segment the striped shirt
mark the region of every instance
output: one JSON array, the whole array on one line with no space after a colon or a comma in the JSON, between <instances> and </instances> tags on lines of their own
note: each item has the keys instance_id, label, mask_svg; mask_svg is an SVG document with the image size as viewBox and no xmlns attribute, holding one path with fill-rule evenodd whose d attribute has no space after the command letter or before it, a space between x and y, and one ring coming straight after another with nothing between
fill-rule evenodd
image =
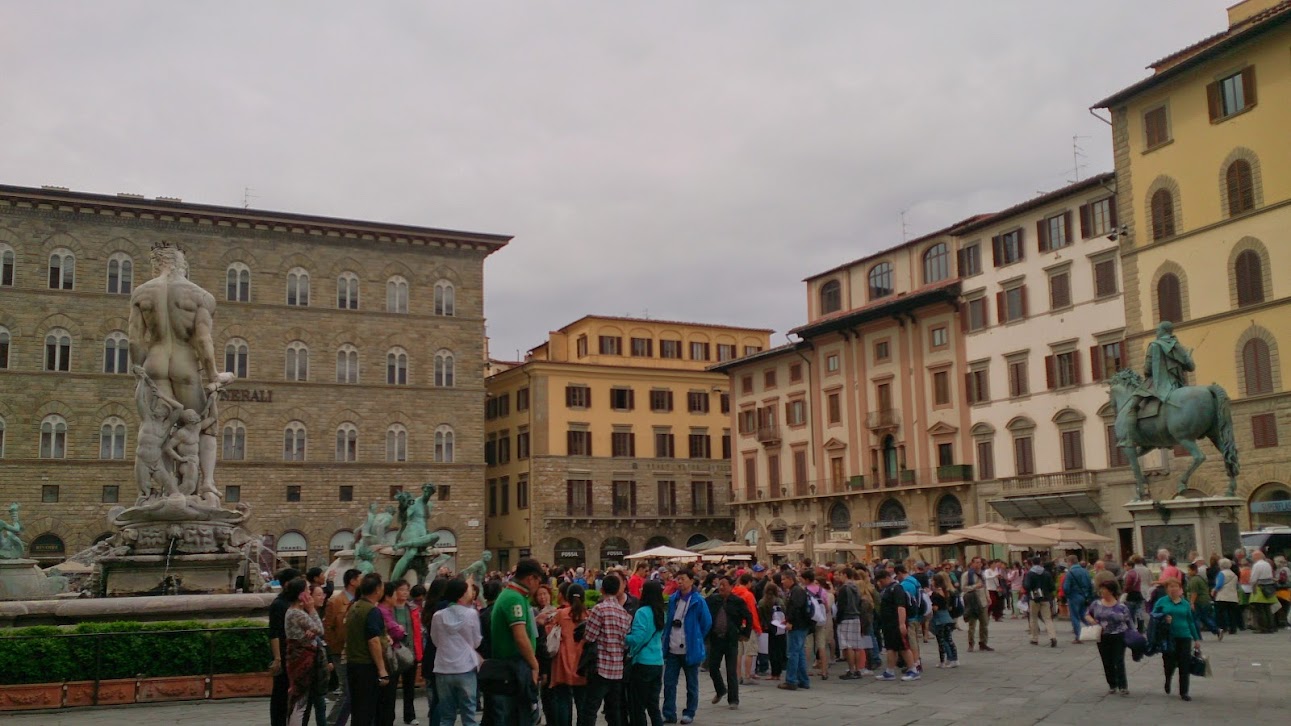
<instances>
[{"instance_id":1,"label":"striped shirt","mask_svg":"<svg viewBox=\"0 0 1291 726\"><path fill-rule=\"evenodd\" d=\"M624 676L625 638L631 626L631 618L614 596L597 603L593 609L587 622L585 641L597 643L597 671L602 678L609 680L622 680Z\"/></svg>"}]
</instances>

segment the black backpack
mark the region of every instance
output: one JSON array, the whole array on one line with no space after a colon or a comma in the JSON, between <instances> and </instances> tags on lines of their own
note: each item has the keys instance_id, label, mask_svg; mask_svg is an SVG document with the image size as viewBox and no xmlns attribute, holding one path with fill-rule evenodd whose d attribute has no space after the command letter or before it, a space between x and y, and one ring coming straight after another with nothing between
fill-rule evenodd
<instances>
[{"instance_id":1,"label":"black backpack","mask_svg":"<svg viewBox=\"0 0 1291 726\"><path fill-rule=\"evenodd\" d=\"M948 613L952 619L958 619L964 615L964 605L962 597L959 593L953 593L948 596Z\"/></svg>"}]
</instances>

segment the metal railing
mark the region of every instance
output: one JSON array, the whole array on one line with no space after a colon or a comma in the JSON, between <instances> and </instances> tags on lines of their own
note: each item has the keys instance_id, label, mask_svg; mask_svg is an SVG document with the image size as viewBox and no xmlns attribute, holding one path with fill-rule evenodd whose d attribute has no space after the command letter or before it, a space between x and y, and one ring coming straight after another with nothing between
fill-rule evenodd
<instances>
[{"instance_id":1,"label":"metal railing","mask_svg":"<svg viewBox=\"0 0 1291 726\"><path fill-rule=\"evenodd\" d=\"M781 440L780 426L774 425L763 425L758 427L756 435L757 439L760 443L776 442Z\"/></svg>"},{"instance_id":2,"label":"metal railing","mask_svg":"<svg viewBox=\"0 0 1291 726\"><path fill-rule=\"evenodd\" d=\"M1087 489L1095 487L1094 472L1090 471L1077 471L1048 474L1003 478L999 480L1001 484L1001 490L1005 492L1066 491Z\"/></svg>"},{"instance_id":3,"label":"metal railing","mask_svg":"<svg viewBox=\"0 0 1291 726\"><path fill-rule=\"evenodd\" d=\"M896 409L881 409L868 412L866 419L867 428L871 429L893 427L899 426L900 422L900 412Z\"/></svg>"}]
</instances>

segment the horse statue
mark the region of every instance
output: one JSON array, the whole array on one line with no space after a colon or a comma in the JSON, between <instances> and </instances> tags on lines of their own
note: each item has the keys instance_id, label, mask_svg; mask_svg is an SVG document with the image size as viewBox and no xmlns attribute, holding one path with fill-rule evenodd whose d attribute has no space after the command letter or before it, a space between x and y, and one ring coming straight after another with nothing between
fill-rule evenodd
<instances>
[{"instance_id":1,"label":"horse statue","mask_svg":"<svg viewBox=\"0 0 1291 726\"><path fill-rule=\"evenodd\" d=\"M1129 444L1123 447L1136 480L1136 500L1144 500L1148 494L1148 488L1138 458L1152 450L1182 446L1192 455L1192 463L1177 482L1177 496L1183 494L1193 473L1207 459L1197 444L1197 439L1208 438L1222 454L1228 479L1227 497L1235 494L1239 470L1238 453L1234 437L1229 399L1223 388L1217 384L1206 386L1183 386L1170 391L1167 403L1154 398L1143 399L1145 405L1136 409L1134 404L1145 392L1145 379L1136 371L1127 369L1118 372L1110 378L1110 403L1116 414L1114 429L1117 440Z\"/></svg>"}]
</instances>

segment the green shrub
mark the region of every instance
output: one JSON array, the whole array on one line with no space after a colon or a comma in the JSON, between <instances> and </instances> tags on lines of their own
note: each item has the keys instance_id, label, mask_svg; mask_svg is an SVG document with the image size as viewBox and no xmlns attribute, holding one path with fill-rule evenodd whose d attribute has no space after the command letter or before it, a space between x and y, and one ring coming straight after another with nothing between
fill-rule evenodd
<instances>
[{"instance_id":1,"label":"green shrub","mask_svg":"<svg viewBox=\"0 0 1291 726\"><path fill-rule=\"evenodd\" d=\"M24 684L58 682L75 678L78 664L75 658L73 638L57 637L65 631L53 626L40 626L13 630L0 631L0 684Z\"/></svg>"}]
</instances>

